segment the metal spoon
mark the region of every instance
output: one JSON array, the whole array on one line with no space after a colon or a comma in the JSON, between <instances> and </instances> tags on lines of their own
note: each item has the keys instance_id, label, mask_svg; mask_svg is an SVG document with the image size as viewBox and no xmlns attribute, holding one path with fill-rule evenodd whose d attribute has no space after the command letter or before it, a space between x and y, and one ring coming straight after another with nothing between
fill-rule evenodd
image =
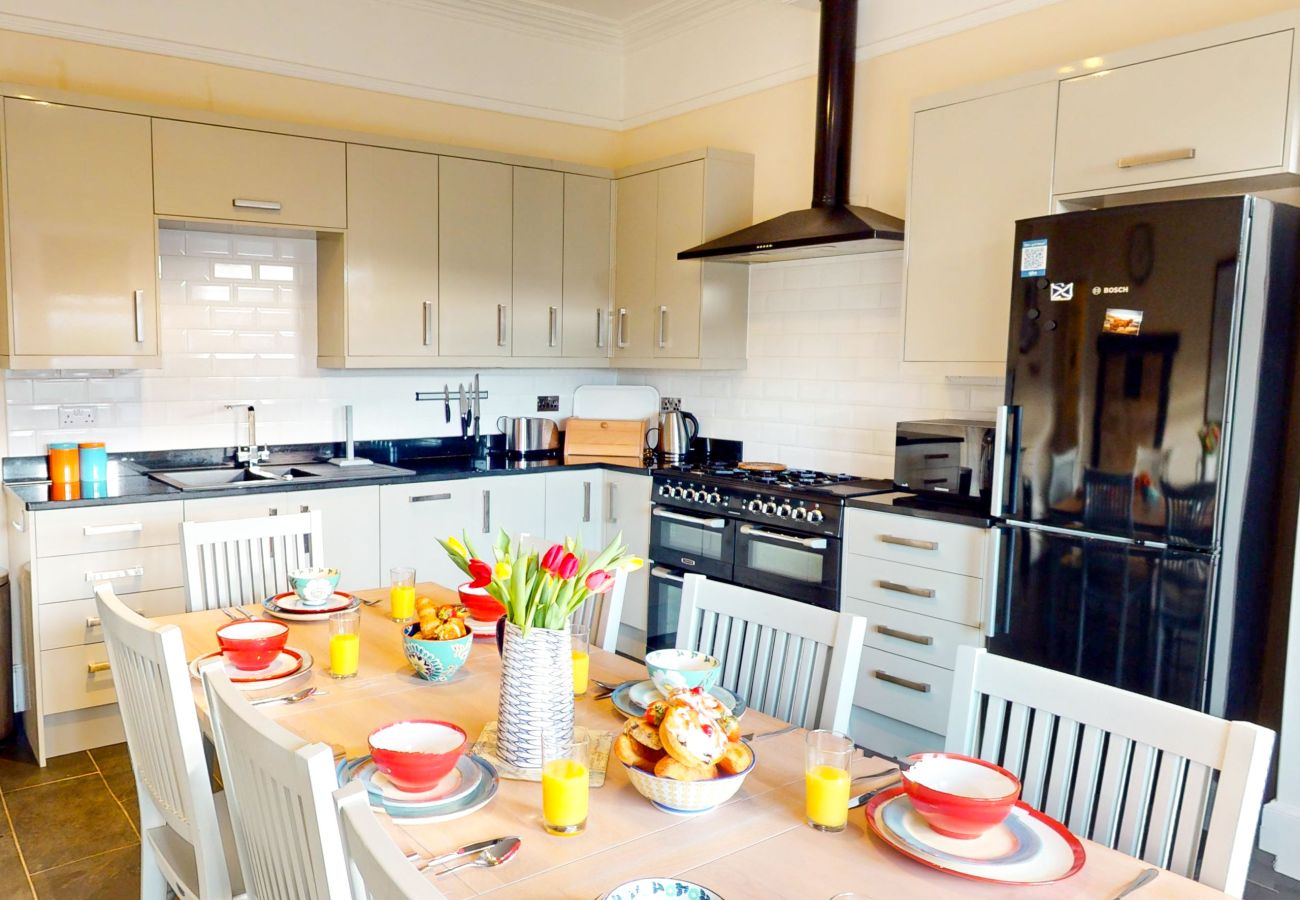
<instances>
[{"instance_id":1,"label":"metal spoon","mask_svg":"<svg viewBox=\"0 0 1300 900\"><path fill-rule=\"evenodd\" d=\"M370 606L374 606L382 602L384 598L382 596L377 598L366 600L365 598L361 601L363 605Z\"/></svg>"},{"instance_id":2,"label":"metal spoon","mask_svg":"<svg viewBox=\"0 0 1300 900\"><path fill-rule=\"evenodd\" d=\"M435 875L442 875L468 866L483 867L493 867L509 860L518 850L521 844L520 838L512 836L500 839L477 855L466 861L437 871Z\"/></svg>"},{"instance_id":3,"label":"metal spoon","mask_svg":"<svg viewBox=\"0 0 1300 900\"><path fill-rule=\"evenodd\" d=\"M250 705L258 705L281 702L288 704L293 704L307 699L318 693L318 689L314 686L309 686L298 691L292 694L272 697L259 698L252 701Z\"/></svg>"},{"instance_id":4,"label":"metal spoon","mask_svg":"<svg viewBox=\"0 0 1300 900\"><path fill-rule=\"evenodd\" d=\"M1156 878L1159 874L1159 870L1152 867L1145 869L1136 877L1126 885L1114 896L1113 900L1120 900Z\"/></svg>"},{"instance_id":5,"label":"metal spoon","mask_svg":"<svg viewBox=\"0 0 1300 900\"><path fill-rule=\"evenodd\" d=\"M795 725L791 725L786 727L765 732L754 733L754 732L745 733L741 735L741 740L755 740L773 737L783 735L798 730L800 726Z\"/></svg>"},{"instance_id":6,"label":"metal spoon","mask_svg":"<svg viewBox=\"0 0 1300 900\"><path fill-rule=\"evenodd\" d=\"M591 681L599 687L611 692L619 688L624 682L612 683L593 678Z\"/></svg>"}]
</instances>

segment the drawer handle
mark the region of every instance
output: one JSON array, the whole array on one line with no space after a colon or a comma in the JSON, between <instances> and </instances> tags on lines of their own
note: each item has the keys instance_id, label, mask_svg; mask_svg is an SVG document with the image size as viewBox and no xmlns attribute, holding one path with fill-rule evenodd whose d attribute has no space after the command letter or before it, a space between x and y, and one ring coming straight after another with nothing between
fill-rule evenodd
<instances>
[{"instance_id":1,"label":"drawer handle","mask_svg":"<svg viewBox=\"0 0 1300 900\"><path fill-rule=\"evenodd\" d=\"M83 536L96 536L125 533L142 532L144 529L143 523L137 522L125 523L95 526L87 526L83 527Z\"/></svg>"},{"instance_id":2,"label":"drawer handle","mask_svg":"<svg viewBox=\"0 0 1300 900\"><path fill-rule=\"evenodd\" d=\"M950 454L946 453L939 453L935 454L925 454L923 458L927 460L944 460L950 458Z\"/></svg>"},{"instance_id":3,"label":"drawer handle","mask_svg":"<svg viewBox=\"0 0 1300 900\"><path fill-rule=\"evenodd\" d=\"M98 572L86 572L85 579L88 582L98 582L124 578L139 577L144 576L144 568L139 566L124 569Z\"/></svg>"},{"instance_id":4,"label":"drawer handle","mask_svg":"<svg viewBox=\"0 0 1300 900\"><path fill-rule=\"evenodd\" d=\"M88 664L87 667L88 674L94 674L110 670L110 663L106 661L96 661Z\"/></svg>"},{"instance_id":5,"label":"drawer handle","mask_svg":"<svg viewBox=\"0 0 1300 900\"><path fill-rule=\"evenodd\" d=\"M895 629L884 625L877 625L875 630L882 635L922 645L929 646L933 645L935 639L930 636L920 635Z\"/></svg>"},{"instance_id":6,"label":"drawer handle","mask_svg":"<svg viewBox=\"0 0 1300 900\"><path fill-rule=\"evenodd\" d=\"M408 502L413 503L417 503L439 501L451 499L451 493L447 493L443 493L412 496L408 498Z\"/></svg>"},{"instance_id":7,"label":"drawer handle","mask_svg":"<svg viewBox=\"0 0 1300 900\"><path fill-rule=\"evenodd\" d=\"M101 618L97 616L88 616L85 623L87 629L97 628L102 626ZM145 612L143 608L138 608L134 610L138 615L145 617Z\"/></svg>"},{"instance_id":8,"label":"drawer handle","mask_svg":"<svg viewBox=\"0 0 1300 900\"><path fill-rule=\"evenodd\" d=\"M939 549L939 543L934 541L929 541L917 539L901 537L885 534L887 535L881 535L880 540L884 543L924 550L934 551Z\"/></svg>"},{"instance_id":9,"label":"drawer handle","mask_svg":"<svg viewBox=\"0 0 1300 900\"><path fill-rule=\"evenodd\" d=\"M878 585L881 589L914 596L931 599L935 597L935 590L926 588L918 588L887 580L878 580Z\"/></svg>"},{"instance_id":10,"label":"drawer handle","mask_svg":"<svg viewBox=\"0 0 1300 900\"><path fill-rule=\"evenodd\" d=\"M931 478L929 479L923 479L923 483L927 485L936 484L941 484L945 483L950 479L946 478Z\"/></svg>"},{"instance_id":11,"label":"drawer handle","mask_svg":"<svg viewBox=\"0 0 1300 900\"><path fill-rule=\"evenodd\" d=\"M1116 166L1121 169L1151 165L1174 161L1191 160L1196 158L1196 148L1189 147L1134 155L1122 157L1116 161Z\"/></svg>"},{"instance_id":12,"label":"drawer handle","mask_svg":"<svg viewBox=\"0 0 1300 900\"><path fill-rule=\"evenodd\" d=\"M261 200L241 198L233 198L232 205L237 208L275 211L279 211L283 208L280 201L268 200Z\"/></svg>"},{"instance_id":13,"label":"drawer handle","mask_svg":"<svg viewBox=\"0 0 1300 900\"><path fill-rule=\"evenodd\" d=\"M930 684L899 677L880 670L875 670L872 675L879 680L921 693L928 693L932 690Z\"/></svg>"}]
</instances>

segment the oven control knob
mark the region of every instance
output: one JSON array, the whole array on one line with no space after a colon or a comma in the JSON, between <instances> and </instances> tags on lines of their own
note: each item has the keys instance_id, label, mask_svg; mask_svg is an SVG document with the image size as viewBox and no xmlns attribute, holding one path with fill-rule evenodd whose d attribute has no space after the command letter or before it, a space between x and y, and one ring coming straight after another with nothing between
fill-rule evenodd
<instances>
[{"instance_id":1,"label":"oven control knob","mask_svg":"<svg viewBox=\"0 0 1300 900\"><path fill-rule=\"evenodd\" d=\"M788 504L782 504L776 511L776 515L780 518L787 518L791 516L792 512L792 507Z\"/></svg>"},{"instance_id":2,"label":"oven control knob","mask_svg":"<svg viewBox=\"0 0 1300 900\"><path fill-rule=\"evenodd\" d=\"M700 496L699 492L693 489L684 489L683 494L683 499L694 502L699 500Z\"/></svg>"},{"instance_id":3,"label":"oven control knob","mask_svg":"<svg viewBox=\"0 0 1300 900\"><path fill-rule=\"evenodd\" d=\"M807 521L811 524L819 524L824 520L825 516L820 509L814 508L807 513Z\"/></svg>"},{"instance_id":4,"label":"oven control knob","mask_svg":"<svg viewBox=\"0 0 1300 900\"><path fill-rule=\"evenodd\" d=\"M668 485L664 484L659 486L658 491L659 496L671 496L671 489Z\"/></svg>"},{"instance_id":5,"label":"oven control knob","mask_svg":"<svg viewBox=\"0 0 1300 900\"><path fill-rule=\"evenodd\" d=\"M723 501L723 499L719 492L715 491L708 495L706 502L712 505L720 505Z\"/></svg>"},{"instance_id":6,"label":"oven control knob","mask_svg":"<svg viewBox=\"0 0 1300 900\"><path fill-rule=\"evenodd\" d=\"M777 511L777 503L770 501L763 505L762 512L767 515L775 515Z\"/></svg>"},{"instance_id":7,"label":"oven control knob","mask_svg":"<svg viewBox=\"0 0 1300 900\"><path fill-rule=\"evenodd\" d=\"M807 518L809 512L802 505L793 509L789 516L795 521L801 521Z\"/></svg>"},{"instance_id":8,"label":"oven control knob","mask_svg":"<svg viewBox=\"0 0 1300 900\"><path fill-rule=\"evenodd\" d=\"M756 513L761 512L763 508L763 502L757 498L752 500L747 505L748 512Z\"/></svg>"},{"instance_id":9,"label":"oven control knob","mask_svg":"<svg viewBox=\"0 0 1300 900\"><path fill-rule=\"evenodd\" d=\"M675 498L681 498L684 494L684 489L677 486L673 486L669 488L669 496Z\"/></svg>"}]
</instances>

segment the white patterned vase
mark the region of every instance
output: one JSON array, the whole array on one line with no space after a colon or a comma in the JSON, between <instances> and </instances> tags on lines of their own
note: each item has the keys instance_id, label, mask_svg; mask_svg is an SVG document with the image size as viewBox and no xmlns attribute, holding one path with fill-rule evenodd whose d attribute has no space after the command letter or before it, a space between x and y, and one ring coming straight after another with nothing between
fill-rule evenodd
<instances>
[{"instance_id":1,"label":"white patterned vase","mask_svg":"<svg viewBox=\"0 0 1300 900\"><path fill-rule=\"evenodd\" d=\"M568 626L561 630L530 627L526 636L517 625L506 622L502 655L502 671L497 738L497 754L502 762L518 768L537 769L541 767L541 735L547 731L570 734L574 724L574 710L571 641Z\"/></svg>"}]
</instances>

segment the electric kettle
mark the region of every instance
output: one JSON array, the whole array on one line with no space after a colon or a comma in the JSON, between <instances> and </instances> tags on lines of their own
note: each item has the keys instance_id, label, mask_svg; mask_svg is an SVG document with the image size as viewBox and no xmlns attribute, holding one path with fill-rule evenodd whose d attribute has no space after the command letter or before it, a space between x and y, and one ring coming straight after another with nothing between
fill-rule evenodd
<instances>
[{"instance_id":1,"label":"electric kettle","mask_svg":"<svg viewBox=\"0 0 1300 900\"><path fill-rule=\"evenodd\" d=\"M647 430L646 434L647 446L652 447L660 460L664 462L681 462L686 458L692 442L699 433L699 421L692 413L677 410L660 413L660 424ZM656 434L656 438L651 442L651 433Z\"/></svg>"}]
</instances>

